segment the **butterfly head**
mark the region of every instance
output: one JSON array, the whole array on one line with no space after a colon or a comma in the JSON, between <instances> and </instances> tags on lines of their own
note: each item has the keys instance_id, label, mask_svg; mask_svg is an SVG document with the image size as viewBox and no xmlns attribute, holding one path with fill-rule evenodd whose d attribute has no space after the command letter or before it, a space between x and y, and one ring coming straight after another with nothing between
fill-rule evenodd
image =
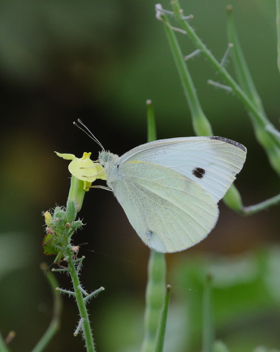
<instances>
[{"instance_id":1,"label":"butterfly head","mask_svg":"<svg viewBox=\"0 0 280 352\"><path fill-rule=\"evenodd\" d=\"M115 154L111 153L108 151L101 150L103 151L99 152L99 163L105 168L115 163L120 158Z\"/></svg>"}]
</instances>

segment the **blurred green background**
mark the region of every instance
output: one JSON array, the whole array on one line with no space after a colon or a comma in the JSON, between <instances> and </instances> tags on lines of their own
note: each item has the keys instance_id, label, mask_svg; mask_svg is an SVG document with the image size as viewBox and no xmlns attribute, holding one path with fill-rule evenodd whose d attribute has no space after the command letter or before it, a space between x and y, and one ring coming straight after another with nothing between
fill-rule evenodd
<instances>
[{"instance_id":1,"label":"blurred green background","mask_svg":"<svg viewBox=\"0 0 280 352\"><path fill-rule=\"evenodd\" d=\"M43 261L52 262L52 257L45 257L39 247L44 234L42 212L52 207L66 203L70 180L66 161L55 157L54 150L81 156L84 151L91 151L95 159L100 148L71 123L80 117L107 149L120 155L138 145L146 142L146 99L153 100L157 122L158 139L193 135L189 111L161 23L155 19L154 3L148 0L136 1L120 0L86 1L0 0L1 165L0 271L0 329L4 337L12 329L17 335L11 346L13 351L30 351L49 324L52 312L52 296L47 282L38 265ZM202 285L206 272L214 271L214 303L218 338L226 342L233 352L251 351L256 344L280 348L280 334L275 327L280 323L279 298L279 208L275 207L249 218L239 217L221 203L219 222L209 237L190 250L167 256L168 281L173 287L166 351L199 351L201 347L201 307ZM135 234L112 194L101 190L93 190L87 195L80 215L87 224L85 230L74 236L75 244L89 243L81 248L80 253L86 256L82 276L84 287L91 291L104 285L105 290L89 307L98 352L132 352L138 350L142 340L144 299L149 251ZM233 95L207 85L207 79L220 81L217 75L201 55L188 62L203 109L211 122L215 134L239 141L248 148L248 159L236 183L246 205L254 204L279 193L279 180L270 167L264 152L256 142L246 111ZM247 61L270 120L279 128L279 74L276 63L275 1L255 0L232 0L236 25ZM223 0L180 0L185 13L195 15L191 23L199 36L217 58L222 58L227 46L225 6L229 3ZM73 333L78 320L77 309L72 299L65 296L61 330L45 351L66 352L84 351L80 336L74 339ZM183 53L187 55L196 49L186 36L178 34ZM70 289L69 277L59 274L60 287ZM169 1L163 1L162 7L170 10ZM228 70L233 73L229 59Z\"/></svg>"}]
</instances>

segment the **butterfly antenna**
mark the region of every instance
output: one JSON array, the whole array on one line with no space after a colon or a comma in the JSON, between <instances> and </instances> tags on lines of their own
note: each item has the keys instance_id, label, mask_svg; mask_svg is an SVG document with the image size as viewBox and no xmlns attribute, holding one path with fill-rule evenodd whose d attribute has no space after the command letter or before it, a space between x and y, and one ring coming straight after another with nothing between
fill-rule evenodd
<instances>
[{"instance_id":1,"label":"butterfly antenna","mask_svg":"<svg viewBox=\"0 0 280 352\"><path fill-rule=\"evenodd\" d=\"M100 146L103 151L105 150L102 144L101 143L94 135L90 130L81 120L82 119L78 119L79 124L78 124L75 122L72 123L81 130L88 136L96 143Z\"/></svg>"}]
</instances>

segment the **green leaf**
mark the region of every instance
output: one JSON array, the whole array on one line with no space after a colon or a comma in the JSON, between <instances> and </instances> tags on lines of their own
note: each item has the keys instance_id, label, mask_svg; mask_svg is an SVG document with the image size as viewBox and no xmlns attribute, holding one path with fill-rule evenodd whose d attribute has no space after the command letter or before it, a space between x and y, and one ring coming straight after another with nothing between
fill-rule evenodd
<instances>
[{"instance_id":1,"label":"green leaf","mask_svg":"<svg viewBox=\"0 0 280 352\"><path fill-rule=\"evenodd\" d=\"M54 243L54 238L55 234L47 233L44 237L42 242L41 245L42 250L44 254L48 256L51 255L57 255L59 251L55 246Z\"/></svg>"}]
</instances>

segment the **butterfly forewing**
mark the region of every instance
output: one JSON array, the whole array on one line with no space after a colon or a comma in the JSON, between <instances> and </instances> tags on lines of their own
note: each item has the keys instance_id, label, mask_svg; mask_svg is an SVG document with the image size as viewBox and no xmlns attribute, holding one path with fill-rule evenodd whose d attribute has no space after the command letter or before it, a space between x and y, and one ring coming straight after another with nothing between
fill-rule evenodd
<instances>
[{"instance_id":1,"label":"butterfly forewing","mask_svg":"<svg viewBox=\"0 0 280 352\"><path fill-rule=\"evenodd\" d=\"M122 156L120 160L122 163L134 161L148 162L169 168L187 177L202 187L212 198L216 203L223 197L243 165L246 157L246 149L243 145L221 137L189 137L187 138L177 138L164 140L160 140L137 147Z\"/></svg>"}]
</instances>

